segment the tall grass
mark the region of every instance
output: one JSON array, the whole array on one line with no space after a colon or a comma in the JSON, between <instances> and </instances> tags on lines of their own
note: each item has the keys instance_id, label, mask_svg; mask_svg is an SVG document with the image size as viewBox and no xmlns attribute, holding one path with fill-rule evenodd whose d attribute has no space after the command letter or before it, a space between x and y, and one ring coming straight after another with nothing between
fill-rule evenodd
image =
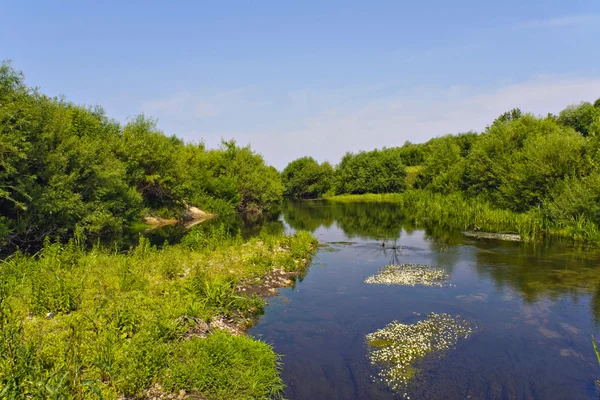
<instances>
[{"instance_id":1,"label":"tall grass","mask_svg":"<svg viewBox=\"0 0 600 400\"><path fill-rule=\"evenodd\" d=\"M183 244L156 249L143 237L134 249L121 253L97 247L88 251L82 249L74 242L63 244L47 242L41 251L33 257L17 253L0 262L0 398L5 399L98 399L114 399L124 396L142 396L147 388L156 383L174 392L182 389L216 399L249 398L266 399L278 396L283 388L279 373L279 358L267 344L249 338L233 336L226 332L213 333L204 339L190 337L193 323L222 316L246 316L259 311L264 304L261 298L238 295L235 289L238 281L262 277L276 267L295 271L306 267L300 260L310 258L316 244L312 236L303 232L291 237L267 235L245 242L237 236L226 236L220 227L213 233L192 232Z\"/></svg>"},{"instance_id":2,"label":"tall grass","mask_svg":"<svg viewBox=\"0 0 600 400\"><path fill-rule=\"evenodd\" d=\"M404 193L382 194L344 195L329 197L327 201L346 202L381 202L398 204L405 212L408 217L419 223L435 223L462 230L478 230L490 232L516 232L525 240L536 240L547 236L570 238L578 242L600 245L600 231L596 225L583 217L577 218L566 224L560 224L550 221L539 208L525 213L518 213L493 207L481 199L469 199L459 194L443 195L424 190L410 190Z\"/></svg>"}]
</instances>

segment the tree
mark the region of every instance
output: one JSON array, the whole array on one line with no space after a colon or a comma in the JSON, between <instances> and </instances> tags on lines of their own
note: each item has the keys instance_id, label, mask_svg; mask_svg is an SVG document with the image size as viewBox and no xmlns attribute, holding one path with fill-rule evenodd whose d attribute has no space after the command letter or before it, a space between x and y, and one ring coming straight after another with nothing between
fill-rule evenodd
<instances>
[{"instance_id":1,"label":"tree","mask_svg":"<svg viewBox=\"0 0 600 400\"><path fill-rule=\"evenodd\" d=\"M463 186L468 194L472 196L482 195L498 207L521 212L543 203L556 183L566 177L587 174L593 167L588 141L573 130L560 125L551 118L540 119L530 115L524 115L520 119L501 124L494 124L477 140L465 162L465 172Z\"/></svg>"},{"instance_id":2,"label":"tree","mask_svg":"<svg viewBox=\"0 0 600 400\"><path fill-rule=\"evenodd\" d=\"M266 165L262 156L252 151L250 147L237 147L235 140L222 142L221 148L217 151L213 150L213 154L219 164L213 166L212 172L214 179L219 180L223 179L228 185L232 185L236 188L237 196L237 210L243 212L260 213L283 199L283 186L279 172L273 167Z\"/></svg>"},{"instance_id":3,"label":"tree","mask_svg":"<svg viewBox=\"0 0 600 400\"><path fill-rule=\"evenodd\" d=\"M404 165L409 166L417 166L423 164L425 157L427 144L413 144L407 140L403 145L403 146L399 148L398 152L402 161Z\"/></svg>"},{"instance_id":4,"label":"tree","mask_svg":"<svg viewBox=\"0 0 600 400\"><path fill-rule=\"evenodd\" d=\"M600 118L600 108L596 107L588 102L583 102L578 105L573 105L569 106L560 112L558 120L561 124L571 127L580 133L584 136L589 136L591 125Z\"/></svg>"},{"instance_id":5,"label":"tree","mask_svg":"<svg viewBox=\"0 0 600 400\"><path fill-rule=\"evenodd\" d=\"M560 223L568 223L577 218L584 217L596 224L600 224L600 174L596 171L589 175L582 177L568 177L565 181L560 181L552 188L550 197L545 205L547 215L553 220Z\"/></svg>"},{"instance_id":6,"label":"tree","mask_svg":"<svg viewBox=\"0 0 600 400\"><path fill-rule=\"evenodd\" d=\"M401 159L398 149L382 149L369 152L360 152L356 154L348 153L343 157L335 172L336 176L334 185L336 194L390 193L401 192L406 189L406 183L405 179L406 175L405 167Z\"/></svg>"},{"instance_id":7,"label":"tree","mask_svg":"<svg viewBox=\"0 0 600 400\"><path fill-rule=\"evenodd\" d=\"M417 186L441 193L450 193L460 189L460 184L464 167L463 156L461 155L462 149L456 136L447 135L442 137L434 139L429 142L428 153L424 163L424 167L418 178Z\"/></svg>"},{"instance_id":8,"label":"tree","mask_svg":"<svg viewBox=\"0 0 600 400\"><path fill-rule=\"evenodd\" d=\"M495 123L506 123L517 120L522 117L523 113L522 112L519 108L515 108L513 109L504 113L497 118L494 122Z\"/></svg>"},{"instance_id":9,"label":"tree","mask_svg":"<svg viewBox=\"0 0 600 400\"><path fill-rule=\"evenodd\" d=\"M303 157L289 163L284 169L282 173L282 180L285 190L285 196L293 198L317 198L322 196L331 188L333 175L333 167L327 162L320 164L311 157Z\"/></svg>"},{"instance_id":10,"label":"tree","mask_svg":"<svg viewBox=\"0 0 600 400\"><path fill-rule=\"evenodd\" d=\"M238 147L234 141L224 142L221 148L207 151L203 145L186 144L176 137L163 135L153 120L141 115L123 126L108 118L100 107L83 107L68 102L62 98L50 98L26 86L23 75L5 62L0 65L0 216L0 244L24 246L40 244L47 235L64 241L76 233L83 233L91 239L120 233L126 226L139 219L146 209L164 216L176 216L188 204L208 206L208 211L244 212L260 213L281 200L283 189L278 171L266 165L262 157L247 147Z\"/></svg>"}]
</instances>

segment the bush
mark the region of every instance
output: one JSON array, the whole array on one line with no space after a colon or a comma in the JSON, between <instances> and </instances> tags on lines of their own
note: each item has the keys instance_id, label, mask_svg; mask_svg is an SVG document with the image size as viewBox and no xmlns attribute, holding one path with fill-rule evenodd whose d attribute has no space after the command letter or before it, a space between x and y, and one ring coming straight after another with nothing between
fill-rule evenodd
<instances>
[{"instance_id":1,"label":"bush","mask_svg":"<svg viewBox=\"0 0 600 400\"><path fill-rule=\"evenodd\" d=\"M327 162L320 164L311 157L303 157L289 163L282 172L282 181L285 188L285 196L293 198L317 198L321 197L331 188L334 171L331 165Z\"/></svg>"},{"instance_id":2,"label":"bush","mask_svg":"<svg viewBox=\"0 0 600 400\"><path fill-rule=\"evenodd\" d=\"M406 174L405 167L400 159L398 149L384 149L382 150L374 150L370 152L360 152L356 154L348 153L344 156L335 171L335 194L341 194L386 193L401 192L406 189Z\"/></svg>"}]
</instances>

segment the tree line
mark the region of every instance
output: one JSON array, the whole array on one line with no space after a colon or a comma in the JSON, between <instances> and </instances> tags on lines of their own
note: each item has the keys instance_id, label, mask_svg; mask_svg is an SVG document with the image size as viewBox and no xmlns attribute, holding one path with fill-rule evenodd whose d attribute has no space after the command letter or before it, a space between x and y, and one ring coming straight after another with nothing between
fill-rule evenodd
<instances>
[{"instance_id":1,"label":"tree line","mask_svg":"<svg viewBox=\"0 0 600 400\"><path fill-rule=\"evenodd\" d=\"M147 214L169 217L177 215L189 204L223 215L237 213L260 214L281 201L284 195L293 198L316 198L334 195L376 193L400 193L410 189L420 189L443 195L456 194L477 199L497 208L522 213L534 210L554 223L590 222L600 225L600 100L569 106L557 115L535 116L515 109L501 115L483 131L442 136L421 144L406 143L402 146L346 154L336 166L307 157L292 161L280 173L249 147L241 147L234 141L223 141L218 149L209 149L202 143L187 143L174 136L168 136L158 129L155 121L141 114L123 125L108 117L102 108L76 105L61 97L50 97L27 85L23 75L7 61L0 64L0 246L23 247L41 243L46 236L64 239L75 236L91 239L115 235Z\"/></svg>"},{"instance_id":2,"label":"tree line","mask_svg":"<svg viewBox=\"0 0 600 400\"><path fill-rule=\"evenodd\" d=\"M600 226L600 98L593 103L585 102L569 106L556 115L537 116L514 109L501 115L480 133L472 132L436 137L423 144L406 143L400 147L346 154L335 168L326 162L321 164L308 156L289 163L282 173L286 196L299 198L314 198L332 195L374 193L400 193L410 189L420 189L443 195L457 194L486 203L494 207L519 213L536 212L554 224L570 224L574 222L591 222ZM415 175L407 180L407 171Z\"/></svg>"},{"instance_id":3,"label":"tree line","mask_svg":"<svg viewBox=\"0 0 600 400\"><path fill-rule=\"evenodd\" d=\"M123 228L149 213L165 217L177 215L188 204L221 214L239 212L257 214L280 202L283 192L280 174L249 147L240 147L233 141L223 141L219 149L207 149L204 144L186 143L174 136L167 136L157 128L155 121L141 115L122 125L106 115L102 108L76 105L60 97L50 97L27 85L22 72L16 70L7 61L0 63L0 245L25 246L41 243L46 236L62 239L73 236L102 237L120 232Z\"/></svg>"}]
</instances>

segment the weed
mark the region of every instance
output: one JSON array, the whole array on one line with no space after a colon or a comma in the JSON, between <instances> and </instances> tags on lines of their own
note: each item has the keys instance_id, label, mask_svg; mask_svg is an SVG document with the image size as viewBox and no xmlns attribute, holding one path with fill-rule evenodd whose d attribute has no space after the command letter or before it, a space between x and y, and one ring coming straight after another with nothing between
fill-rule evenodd
<instances>
[{"instance_id":1,"label":"weed","mask_svg":"<svg viewBox=\"0 0 600 400\"><path fill-rule=\"evenodd\" d=\"M448 227L465 231L470 230L479 230L489 232L517 232L523 240L532 241L550 236L570 238L577 242L600 245L600 229L593 223L582 216L573 219L566 225L550 221L544 214L540 208L535 208L525 213L521 213L495 208L482 199L476 198L468 199L459 194L443 195L424 190L410 190L403 193L351 195L345 195L330 197L327 201L344 202L378 202L399 204L405 211L407 216L414 222L418 224L440 224Z\"/></svg>"},{"instance_id":2,"label":"weed","mask_svg":"<svg viewBox=\"0 0 600 400\"><path fill-rule=\"evenodd\" d=\"M115 399L121 396L143 396L147 388L157 383L168 389L200 392L206 397L220 399L239 398L274 399L281 393L282 385L279 375L279 359L267 344L245 337L235 337L223 332L212 333L205 339L189 339L190 321L209 320L223 315L245 317L262 312L265 303L260 297L236 294L236 282L262 277L276 267L297 270L305 268L315 246L315 239L303 232L289 237L265 234L246 243L218 225L213 232L207 230L194 233L181 244L155 248L144 237L131 251L121 252L97 246L86 252L75 241L65 244L51 243L48 239L39 254L31 256L16 253L0 262L0 398Z\"/></svg>"}]
</instances>

